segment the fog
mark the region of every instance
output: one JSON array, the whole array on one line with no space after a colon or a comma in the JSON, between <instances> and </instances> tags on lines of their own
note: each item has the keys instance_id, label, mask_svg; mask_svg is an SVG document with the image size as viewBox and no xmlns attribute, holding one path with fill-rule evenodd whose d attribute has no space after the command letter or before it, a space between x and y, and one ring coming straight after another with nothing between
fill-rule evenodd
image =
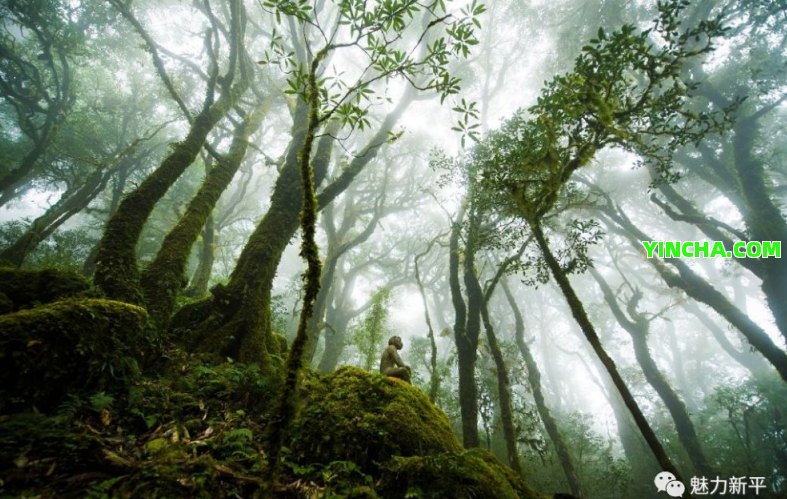
<instances>
[{"instance_id":1,"label":"fog","mask_svg":"<svg viewBox=\"0 0 787 499\"><path fill-rule=\"evenodd\" d=\"M653 486L656 473L666 472L691 495L710 494L698 479L748 477L748 497L783 497L787 492L787 268L779 252L787 236L787 12L778 2L693 0L684 2L554 0L550 2L285 1L7 1L0 6L0 261L5 267L30 271L52 268L84 275L98 296L143 307L163 358L175 351L295 373L331 373L348 364L375 372L389 337L401 336L408 378L443 412L464 448L486 448L536 491L586 497L665 497L675 490ZM699 258L646 257L642 241L719 242L725 251ZM773 241L777 254L734 258L733 245ZM286 426L263 445L275 460L288 439ZM300 384L282 384L282 416ZM150 362L142 376L158 373Z\"/></svg>"}]
</instances>

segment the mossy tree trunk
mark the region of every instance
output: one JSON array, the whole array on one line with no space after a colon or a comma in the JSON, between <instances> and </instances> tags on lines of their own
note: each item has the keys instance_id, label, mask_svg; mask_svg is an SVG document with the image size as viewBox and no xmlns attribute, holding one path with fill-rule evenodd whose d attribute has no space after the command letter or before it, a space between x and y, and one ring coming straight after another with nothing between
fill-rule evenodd
<instances>
[{"instance_id":1,"label":"mossy tree trunk","mask_svg":"<svg viewBox=\"0 0 787 499\"><path fill-rule=\"evenodd\" d=\"M511 391L511 384L505 360L497 339L488 311L488 301L483 295L477 275L473 269L468 280L474 289L473 293L478 293L482 295L480 310L481 316L489 346L495 365L499 406L509 466L521 477L523 473L516 445L517 437L514 422L514 414Z\"/></svg>"},{"instance_id":2,"label":"mossy tree trunk","mask_svg":"<svg viewBox=\"0 0 787 499\"><path fill-rule=\"evenodd\" d=\"M467 325L468 307L465 303L459 279L460 254L459 241L466 207L463 203L456 221L453 224L449 240L449 286L455 315L454 328L454 337L457 350L459 380L459 400L462 423L462 429L463 443L465 447L479 447L478 420L478 397L475 376L475 367L478 336L473 337L467 334Z\"/></svg>"},{"instance_id":3,"label":"mossy tree trunk","mask_svg":"<svg viewBox=\"0 0 787 499\"><path fill-rule=\"evenodd\" d=\"M125 188L128 181L129 174L132 170L132 165L123 165L118 170L117 175L113 178L113 182L107 218L111 218L116 212L122 199ZM96 262L98 255L98 249L100 245L100 240L91 249L86 260L83 265L82 269L82 273L87 276L92 276L95 271ZM136 168L144 159L143 157L138 164L136 161L133 167Z\"/></svg>"},{"instance_id":4,"label":"mossy tree trunk","mask_svg":"<svg viewBox=\"0 0 787 499\"><path fill-rule=\"evenodd\" d=\"M591 268L590 272L598 284L610 309L620 325L627 331L632 340L636 358L644 374L647 381L663 401L674 421L679 440L686 451L695 469L695 473L705 476L711 476L715 474L708 462L701 447L694 425L691 420L685 404L669 384L658 368L650 352L647 342L650 323L642 314L637 311L637 305L642 293L637 290L630 299L627 307L628 313L628 318L619 305L616 297L612 290L604 279L595 269Z\"/></svg>"},{"instance_id":5,"label":"mossy tree trunk","mask_svg":"<svg viewBox=\"0 0 787 499\"><path fill-rule=\"evenodd\" d=\"M599 359L611 378L613 383L635 421L639 430L642 434L651 450L664 471L669 471L682 482L681 475L673 464L641 410L618 370L615 363L603 347L595 330L586 313L585 309L566 275L549 247L541 226L529 219L532 231L547 265L551 272L568 304L573 316Z\"/></svg>"},{"instance_id":6,"label":"mossy tree trunk","mask_svg":"<svg viewBox=\"0 0 787 499\"><path fill-rule=\"evenodd\" d=\"M272 283L282 255L298 227L298 216L301 206L302 189L298 167L298 156L303 147L306 129L306 106L301 102L296 109L288 153L274 188L269 209L257 226L244 247L227 285L213 289L213 303L206 315L196 327L196 333L191 343L193 349L210 352L220 352L224 355L248 361L264 361L273 346L270 304ZM323 209L348 187L369 162L375 158L380 147L387 142L389 133L415 96L409 90L394 110L388 114L378 130L366 146L335 179L317 195L318 209ZM313 162L315 185L319 185L326 176L334 142L329 134L320 138Z\"/></svg>"},{"instance_id":7,"label":"mossy tree trunk","mask_svg":"<svg viewBox=\"0 0 787 499\"><path fill-rule=\"evenodd\" d=\"M142 273L141 284L146 306L152 319L162 330L166 328L175 306L177 296L187 283L186 271L188 260L193 246L222 194L230 184L246 155L250 137L259 127L267 111L268 105L264 102L257 105L236 127L231 145L228 153L219 159L206 176L200 188L175 226L166 236L155 258Z\"/></svg>"},{"instance_id":8,"label":"mossy tree trunk","mask_svg":"<svg viewBox=\"0 0 787 499\"><path fill-rule=\"evenodd\" d=\"M108 297L132 303L144 303L139 284L139 275L135 253L137 244L145 223L158 202L194 160L204 144L209 133L237 102L250 84L250 74L244 70L245 63L237 64L236 59L243 58L243 24L245 17L241 3L237 0L230 0L232 24L230 45L232 54L230 68L222 80L220 95L214 103L214 84L218 78L214 71L214 78L208 84L207 94L201 111L192 120L189 132L185 139L177 144L156 170L151 174L133 191L124 198L117 211L108 221L99 246L94 281ZM240 78L234 78L236 65L240 68Z\"/></svg>"},{"instance_id":9,"label":"mossy tree trunk","mask_svg":"<svg viewBox=\"0 0 787 499\"><path fill-rule=\"evenodd\" d=\"M269 455L266 481L269 485L275 483L280 466L280 453L290 426L295 415L298 383L308 340L309 322L314 313L314 307L319 291L322 266L319 255L319 248L316 242L316 232L318 208L315 179L311 152L320 123L320 96L317 84L317 74L320 64L329 52L330 44L317 53L311 63L307 85L308 117L303 147L298 156L302 190L302 205L300 223L302 233L301 250L300 254L307 266L304 276L304 288L302 305L296 334L287 357L284 384L282 388L268 433Z\"/></svg>"},{"instance_id":10,"label":"mossy tree trunk","mask_svg":"<svg viewBox=\"0 0 787 499\"><path fill-rule=\"evenodd\" d=\"M507 283L503 280L502 288L514 316L515 324L515 338L517 346L525 362L528 380L536 405L537 410L541 418L548 436L552 442L572 494L578 497L582 497L582 488L573 461L566 444L549 409L546 404L541 382L541 376L540 371L524 338L524 322L522 314Z\"/></svg>"},{"instance_id":11,"label":"mossy tree trunk","mask_svg":"<svg viewBox=\"0 0 787 499\"><path fill-rule=\"evenodd\" d=\"M270 353L278 353L278 346L274 344L271 329L271 288L281 256L298 227L303 193L298 160L305 144L307 109L301 102L296 109L289 149L273 190L270 207L245 245L227 285L212 288L213 298L209 313L197 326L195 334L191 341L191 347L198 351L215 352L241 360L266 363ZM315 183L324 177L332 152L334 139L324 135L318 145L314 160Z\"/></svg>"}]
</instances>

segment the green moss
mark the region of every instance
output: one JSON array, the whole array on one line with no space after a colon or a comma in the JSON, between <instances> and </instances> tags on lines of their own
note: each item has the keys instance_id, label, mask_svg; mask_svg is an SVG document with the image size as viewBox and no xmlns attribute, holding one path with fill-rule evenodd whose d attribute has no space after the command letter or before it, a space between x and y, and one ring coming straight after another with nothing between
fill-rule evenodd
<instances>
[{"instance_id":1,"label":"green moss","mask_svg":"<svg viewBox=\"0 0 787 499\"><path fill-rule=\"evenodd\" d=\"M292 425L291 459L303 464L319 462L350 461L356 462L365 473L375 472L379 464L395 456L413 456L460 450L460 445L453 433L446 415L430 402L422 391L397 379L369 373L355 367L343 367L327 377L310 374L303 385L304 406Z\"/></svg>"},{"instance_id":2,"label":"green moss","mask_svg":"<svg viewBox=\"0 0 787 499\"><path fill-rule=\"evenodd\" d=\"M397 498L411 497L428 498L472 498L521 499L546 497L534 492L521 482L511 470L500 463L494 456L482 449L472 449L460 452L449 452L427 456L395 457L388 463L379 491L384 497Z\"/></svg>"},{"instance_id":3,"label":"green moss","mask_svg":"<svg viewBox=\"0 0 787 499\"><path fill-rule=\"evenodd\" d=\"M70 297L90 295L90 283L82 276L76 273L52 269L34 270L20 270L12 268L0 267L0 313L6 313L39 305Z\"/></svg>"},{"instance_id":4,"label":"green moss","mask_svg":"<svg viewBox=\"0 0 787 499\"><path fill-rule=\"evenodd\" d=\"M123 384L138 373L137 360L140 356L140 347L146 344L144 334L147 315L144 309L124 303L100 299L84 299L59 302L0 316L0 411L35 407L41 410L47 410L57 405L69 391L110 389Z\"/></svg>"}]
</instances>

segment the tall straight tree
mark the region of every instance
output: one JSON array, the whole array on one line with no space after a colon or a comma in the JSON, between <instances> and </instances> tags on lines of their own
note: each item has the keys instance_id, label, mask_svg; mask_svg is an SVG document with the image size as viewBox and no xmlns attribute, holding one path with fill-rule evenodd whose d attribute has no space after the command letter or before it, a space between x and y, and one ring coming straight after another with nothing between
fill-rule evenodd
<instances>
[{"instance_id":1,"label":"tall straight tree","mask_svg":"<svg viewBox=\"0 0 787 499\"><path fill-rule=\"evenodd\" d=\"M609 34L600 28L596 38L583 48L571 73L559 76L548 83L537 104L529 109L530 117L521 111L475 148L471 159L480 169L484 196L498 199L514 215L526 221L541 251L544 266L558 284L580 329L607 371L655 456L664 470L679 474L604 347L568 277L568 273L588 267L587 245L599 237L595 223L572 221L565 248L557 257L544 233L545 218L560 201L571 201L572 191L564 189L574 172L587 165L602 148L613 146L637 153L664 175L670 176L671 154L674 149L690 142L698 142L711 131L722 129L727 122L723 117L693 113L687 110L692 84L681 79L681 70L685 64L712 50L713 41L725 32L719 20L709 20L681 29L680 16L686 5L679 1L659 3L659 16L648 31L639 32L632 26L625 26ZM650 39L655 32L662 39L661 45L655 45Z\"/></svg>"}]
</instances>

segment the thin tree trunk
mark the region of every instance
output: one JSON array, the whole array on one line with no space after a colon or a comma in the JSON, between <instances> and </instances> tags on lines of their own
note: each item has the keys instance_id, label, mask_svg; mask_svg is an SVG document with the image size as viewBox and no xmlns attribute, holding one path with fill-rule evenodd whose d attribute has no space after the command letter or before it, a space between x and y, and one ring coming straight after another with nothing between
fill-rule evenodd
<instances>
[{"instance_id":1,"label":"thin tree trunk","mask_svg":"<svg viewBox=\"0 0 787 499\"><path fill-rule=\"evenodd\" d=\"M511 385L504 357L499 345L490 319L486 300L482 299L480 305L480 311L490 349L496 368L499 404L509 466L520 476L522 476L522 470L516 445L516 433L514 423L513 408L511 392ZM474 269L469 277L470 285L475 289L473 293L482 294L481 287Z\"/></svg>"},{"instance_id":2,"label":"thin tree trunk","mask_svg":"<svg viewBox=\"0 0 787 499\"><path fill-rule=\"evenodd\" d=\"M424 317L428 330L427 334L430 344L430 370L429 397L431 402L435 402L438 396L441 380L437 365L437 348L434 330L429 312L427 299L423 283L421 279L419 266L418 262L420 258L428 254L434 244L440 236L440 235L431 240L429 244L425 250L414 257L414 266L416 282L418 287L424 309Z\"/></svg>"},{"instance_id":3,"label":"thin tree trunk","mask_svg":"<svg viewBox=\"0 0 787 499\"><path fill-rule=\"evenodd\" d=\"M502 287L515 319L515 335L516 343L526 365L528 381L532 391L538 413L541 418L547 433L554 446L557 455L572 494L581 498L583 494L579 479L571 456L555 420L546 404L541 384L541 375L537 365L524 338L524 322L522 314L506 282L502 280Z\"/></svg>"},{"instance_id":4,"label":"thin tree trunk","mask_svg":"<svg viewBox=\"0 0 787 499\"><path fill-rule=\"evenodd\" d=\"M787 356L770 338L765 331L761 328L744 313L727 300L724 296L694 272L681 259L663 259L678 270L678 274L669 271L664 263L655 258L648 259L670 288L675 287L682 289L690 297L709 306L736 327L746 337L750 344L760 352L777 370L782 378L787 382ZM601 210L622 229L621 233L636 247L640 248L640 241L646 241L651 240L624 216L610 207L606 207Z\"/></svg>"},{"instance_id":5,"label":"thin tree trunk","mask_svg":"<svg viewBox=\"0 0 787 499\"><path fill-rule=\"evenodd\" d=\"M546 262L566 299L574 317L597 356L609 374L622 399L634 418L636 424L663 470L670 472L681 481L680 474L671 461L622 378L614 362L604 349L596 332L588 317L580 300L550 249L539 224L531 224L532 230Z\"/></svg>"},{"instance_id":6,"label":"thin tree trunk","mask_svg":"<svg viewBox=\"0 0 787 499\"><path fill-rule=\"evenodd\" d=\"M636 312L636 306L640 296L636 294L632 297L628 307L630 319L622 311L612 290L600 274L595 269L589 268L590 272L598 284L610 309L620 325L626 330L632 340L637 361L641 367L647 381L657 393L667 407L674 422L679 440L686 451L697 473L707 477L714 474L703 452L695 429L684 403L672 388L658 368L650 353L647 343L647 338L649 331L649 322L640 314Z\"/></svg>"}]
</instances>

